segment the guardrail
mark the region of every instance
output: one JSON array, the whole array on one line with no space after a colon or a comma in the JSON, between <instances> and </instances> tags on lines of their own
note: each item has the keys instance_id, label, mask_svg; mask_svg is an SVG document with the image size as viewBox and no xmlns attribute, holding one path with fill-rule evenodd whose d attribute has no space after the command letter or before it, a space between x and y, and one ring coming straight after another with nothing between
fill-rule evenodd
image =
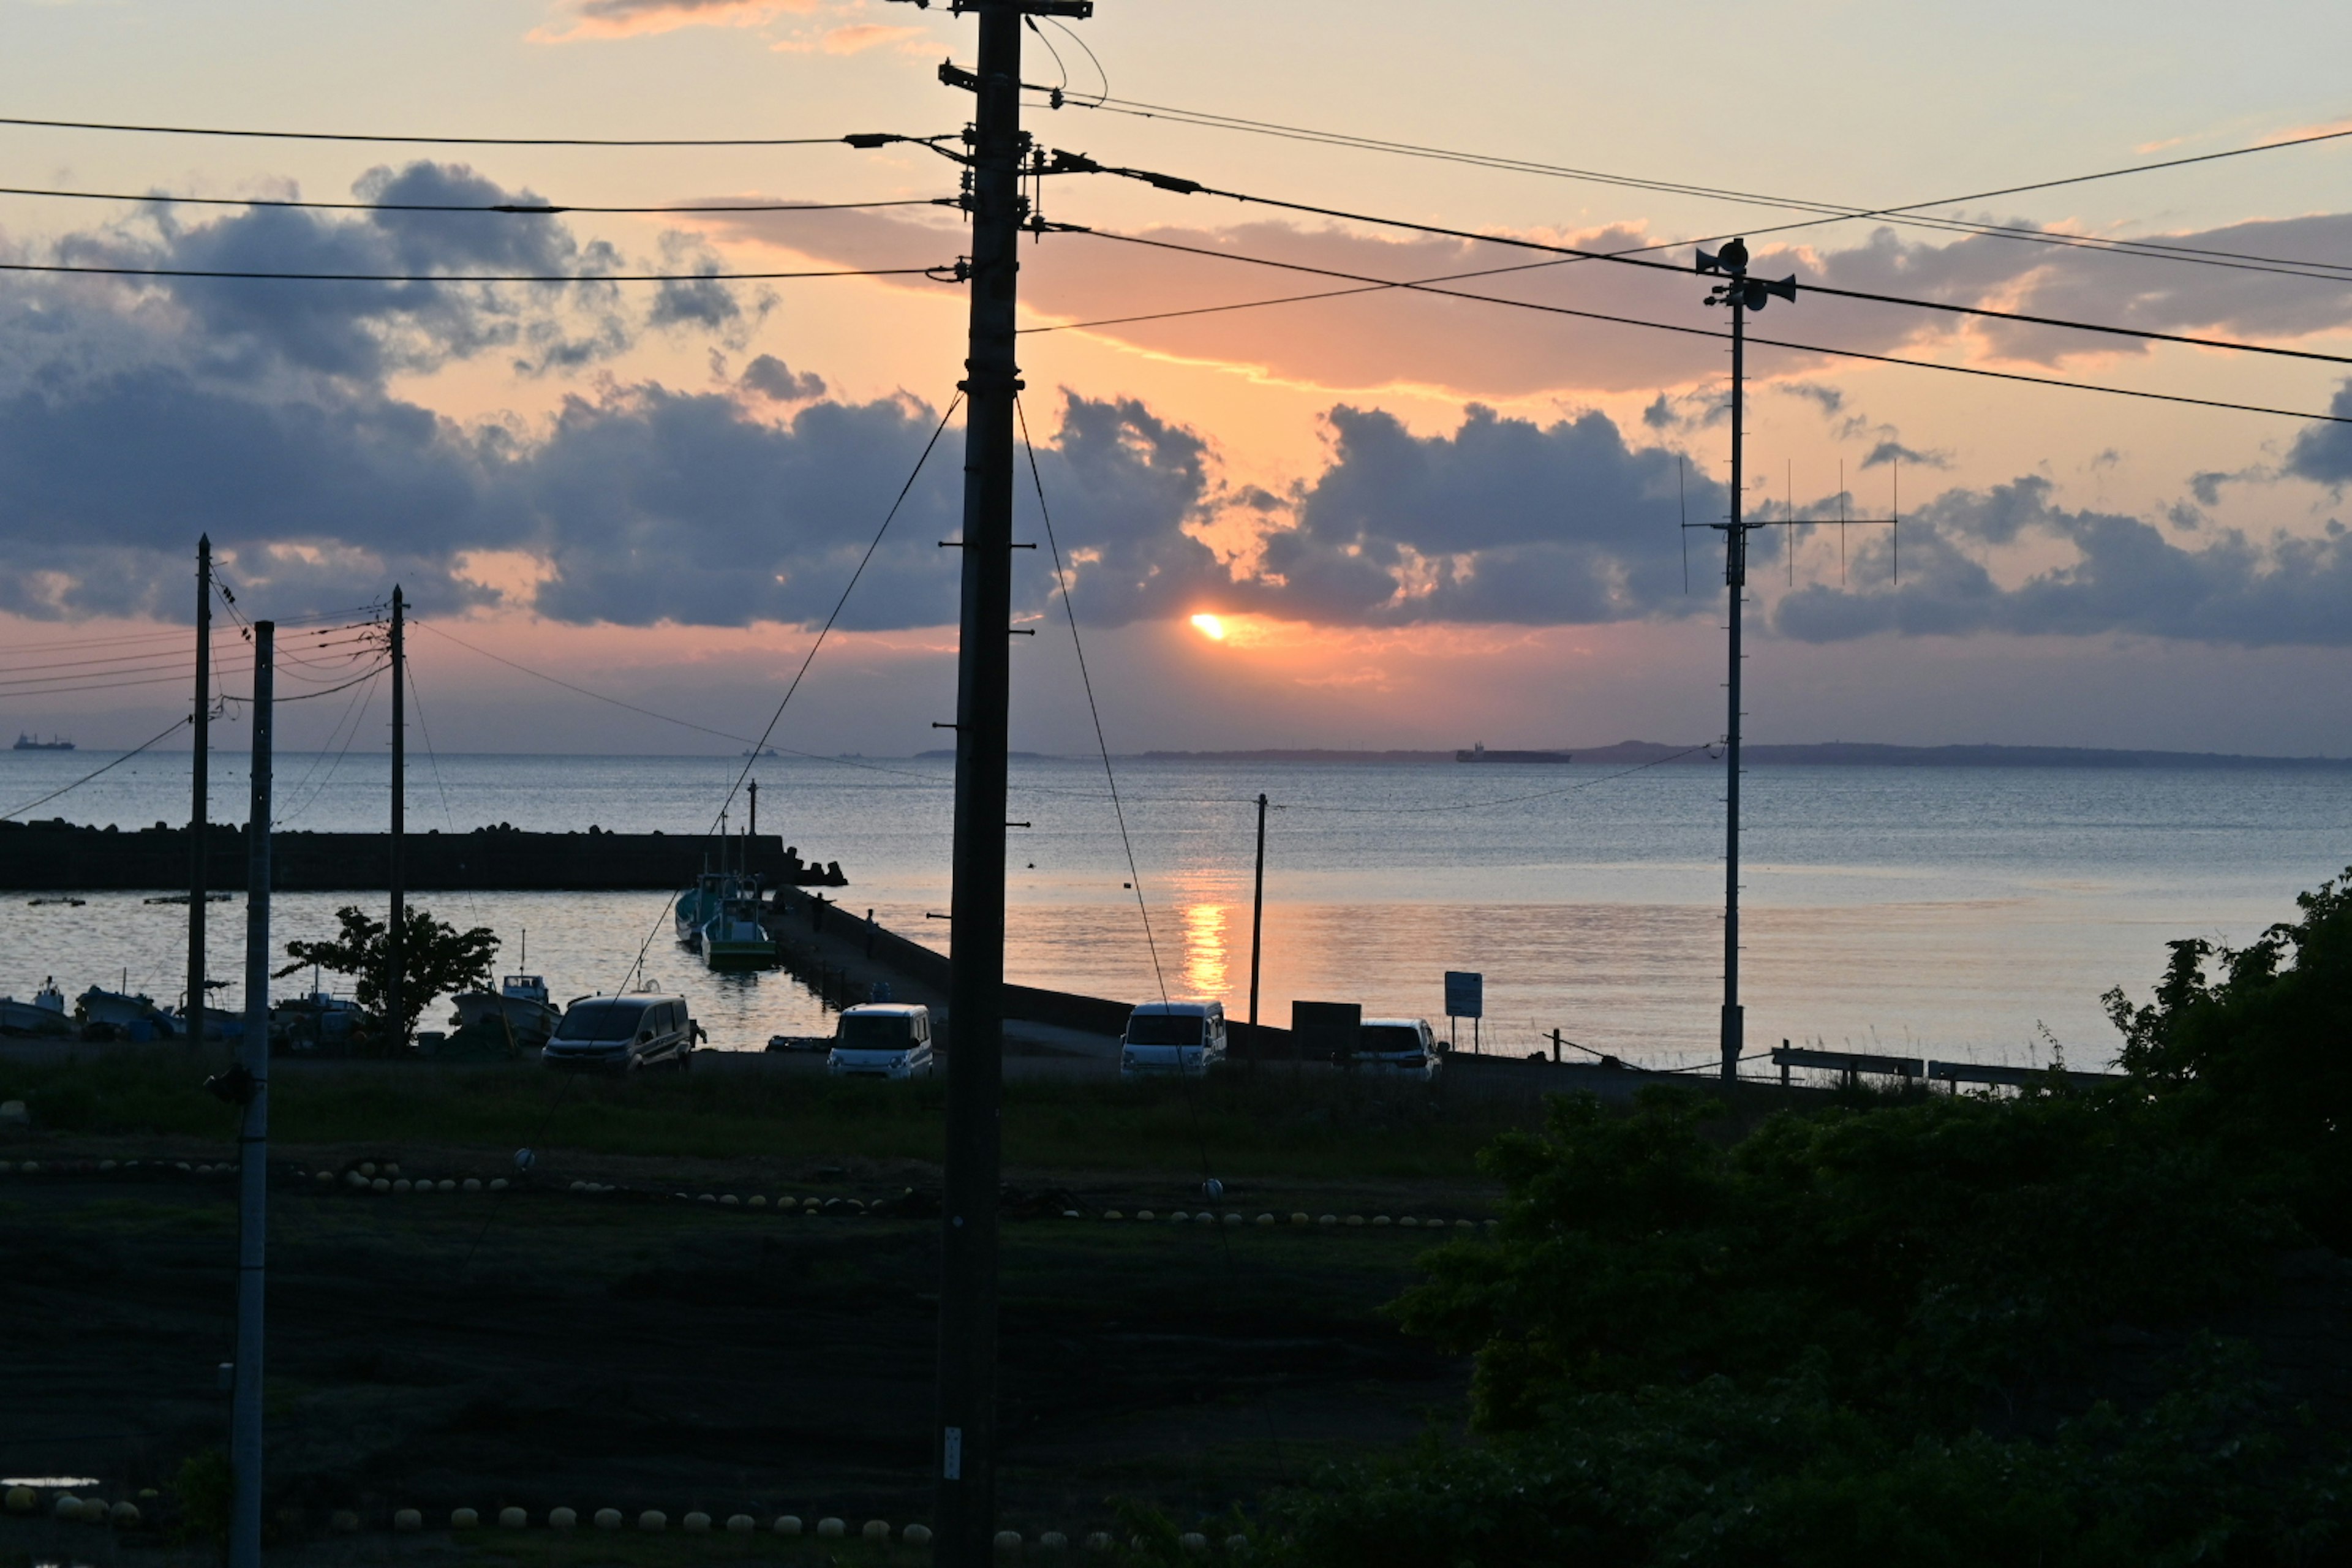
<instances>
[{"instance_id":1,"label":"guardrail","mask_svg":"<svg viewBox=\"0 0 2352 1568\"><path fill-rule=\"evenodd\" d=\"M1790 1086L1792 1067L1841 1072L1851 1085L1865 1075L1938 1081L1954 1089L1962 1083L2018 1088L2063 1082L2072 1089L2085 1089L2123 1082L2125 1076L2057 1068L1996 1066L1900 1057L1790 1047L1784 1045L1769 1053L1784 1087Z\"/></svg>"}]
</instances>

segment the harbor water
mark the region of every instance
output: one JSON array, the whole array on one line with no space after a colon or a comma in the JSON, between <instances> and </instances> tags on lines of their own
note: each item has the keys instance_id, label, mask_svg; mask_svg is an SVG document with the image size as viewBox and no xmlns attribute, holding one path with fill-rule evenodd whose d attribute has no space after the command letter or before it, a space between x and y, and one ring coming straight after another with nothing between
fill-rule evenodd
<instances>
[{"instance_id":1,"label":"harbor water","mask_svg":"<svg viewBox=\"0 0 2352 1568\"><path fill-rule=\"evenodd\" d=\"M1485 974L1484 1049L1525 1054L1556 1027L1570 1041L1649 1066L1702 1065L1714 1058L1722 969L1720 767L1458 766L1130 760L1117 766L1133 872L1098 761L1022 758L1013 763L1008 973L1015 982L1120 998L1214 996L1236 1017L1247 1011L1256 795L1269 796L1261 1018L1286 1025L1293 999L1360 1001L1368 1014L1442 1017L1444 970ZM2176 937L2243 941L2294 913L2294 896L2352 864L2352 769L1769 768L1747 775L1742 970L1750 1050L1790 1041L2010 1064L2104 1065L2115 1045L2099 998L2113 984L2144 996ZM419 894L412 901L460 926L488 925L505 941L500 964L545 973L559 999L620 985L633 972L687 994L719 1048L758 1048L771 1034L828 1030L816 1001L786 974L711 975L676 943L661 894ZM760 760L760 828L848 873L843 905L944 950L952 814L949 760L785 757ZM406 813L412 834L482 826L706 835L745 763L737 758L413 757ZM117 892L70 904L0 903L0 993L24 997L52 973L70 996L93 983L176 1002L184 984L185 910ZM283 828L381 830L388 804L383 758L281 755L276 786ZM133 827L186 818L187 754L142 755L31 814ZM0 752L0 811L88 773L104 754ZM340 904L381 902L373 893L279 895L273 921L278 942L330 934ZM212 908L212 974L236 982L243 973L241 898ZM242 815L242 759L215 757L212 792L217 821Z\"/></svg>"}]
</instances>

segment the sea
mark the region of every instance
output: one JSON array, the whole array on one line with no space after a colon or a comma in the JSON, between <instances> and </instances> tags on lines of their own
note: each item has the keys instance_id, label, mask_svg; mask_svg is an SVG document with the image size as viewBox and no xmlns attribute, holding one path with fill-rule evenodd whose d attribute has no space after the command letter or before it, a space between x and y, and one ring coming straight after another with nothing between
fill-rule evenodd
<instances>
[{"instance_id":1,"label":"sea","mask_svg":"<svg viewBox=\"0 0 2352 1568\"><path fill-rule=\"evenodd\" d=\"M1648 1067L1701 1068L1715 1060L1724 966L1721 767L1118 760L1019 756L1012 765L1007 967L1014 982L1124 999L1215 997L1237 1018L1249 1014L1259 795L1266 797L1258 1016L1286 1026L1297 1000L1360 1002L1368 1016L1424 1016L1462 1047L1501 1053L1603 1053ZM2112 986L2144 1000L2178 938L2242 942L2296 913L2294 898L2352 865L2352 768L1770 767L1745 775L1740 972L1749 1050L1782 1043L2011 1065L2106 1066L2118 1042L2101 999ZM947 758L430 755L410 759L408 830L457 832L481 826L697 834L746 826L748 779L759 781L759 827L848 875L840 900L919 942L948 949L952 764ZM411 900L459 927L488 926L502 942L499 968L542 973L560 999L618 987L635 972L688 996L718 1048L760 1049L772 1035L829 1032L829 1015L791 975L710 975L675 941L663 893L424 893ZM0 994L26 997L48 976L67 991L124 986L175 1005L184 985L185 908L94 891L78 904L0 902ZM281 754L274 805L281 829L382 830L388 817L388 764L382 756ZM132 827L187 820L189 755L140 754L23 815ZM0 753L0 812L36 799L110 761L88 752ZM207 948L219 1005L240 1006L246 923L241 896L210 908ZM341 905L378 906L381 893L278 895L270 942L331 935ZM249 791L241 757L215 755L211 785L214 820L242 820ZM1444 1017L1446 972L1483 975L1483 1016ZM310 987L308 973L278 981L279 995Z\"/></svg>"}]
</instances>

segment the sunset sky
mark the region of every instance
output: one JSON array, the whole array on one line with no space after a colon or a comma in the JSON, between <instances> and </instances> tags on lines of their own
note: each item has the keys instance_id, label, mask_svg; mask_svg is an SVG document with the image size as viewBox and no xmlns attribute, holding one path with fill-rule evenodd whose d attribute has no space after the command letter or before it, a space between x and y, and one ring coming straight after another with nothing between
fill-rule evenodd
<instances>
[{"instance_id":1,"label":"sunset sky","mask_svg":"<svg viewBox=\"0 0 2352 1568\"><path fill-rule=\"evenodd\" d=\"M563 692L476 649L731 735L759 731L949 404L963 357L961 289L922 278L503 286L106 279L17 272L0 285L0 729L65 730L88 747L140 742L184 705L170 684L31 694L30 668L187 622L195 535L209 529L243 612L290 620L405 590L417 605L416 679L444 750L702 752L730 742ZM1398 280L1526 265L1530 253L1085 176L1047 183L1049 218L1229 255L1212 258L1079 234L1023 246L1027 408L1114 748L1520 746L1709 739L1723 726L1720 546L1677 525L1722 515L1727 446L1719 342L1398 290L1116 326L1087 323L1347 287L1238 256ZM1100 0L1096 19L1031 37L1028 80L1124 100L1539 163L1607 179L1467 166L1069 105L1028 117L1042 144L1288 201L1608 250L1734 233L2248 146L2351 124L2352 14L2321 4L1596 6L1383 0ZM1903 509L1900 586L1881 530L1826 531L1758 542L1749 686L1754 739L2054 743L2352 753L2352 428L1759 348L1751 357L1750 504L1819 518ZM432 136L789 137L956 131L971 101L936 80L942 58L971 61L975 23L883 0L420 0L397 7L4 0L0 113L18 118ZM1850 218L1754 238L1760 272L1941 301L2352 354L2352 138L1923 211L2011 233ZM275 271L566 273L939 267L965 246L958 215L931 206L725 216L409 215L154 205L0 195L0 261ZM572 205L915 200L954 193L954 165L924 149L426 148L0 126L5 185L40 190ZM774 737L811 752L914 752L951 712L960 424L944 436ZM2167 346L1801 295L1756 328L1808 343L2200 398L2352 416L2352 366ZM1045 551L1020 558L1014 746L1077 752L1092 741ZM1498 296L1713 330L1698 279L1583 263L1465 281ZM2027 242L2018 228L2229 253L2230 265ZM341 708L294 710L279 744L318 743ZM1660 193L1623 178L1760 195ZM1020 537L1043 536L1024 486Z\"/></svg>"}]
</instances>

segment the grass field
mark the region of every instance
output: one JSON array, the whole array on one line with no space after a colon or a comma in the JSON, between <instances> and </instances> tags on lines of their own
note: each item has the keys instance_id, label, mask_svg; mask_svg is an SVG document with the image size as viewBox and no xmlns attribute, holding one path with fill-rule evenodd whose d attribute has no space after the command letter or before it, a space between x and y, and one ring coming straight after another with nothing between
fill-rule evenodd
<instances>
[{"instance_id":1,"label":"grass field","mask_svg":"<svg viewBox=\"0 0 2352 1568\"><path fill-rule=\"evenodd\" d=\"M940 1156L944 1086L718 1071L634 1081L553 1076L532 1066L460 1068L352 1062L283 1064L272 1079L271 1138L287 1145L425 1143L447 1148L567 1150L590 1154L716 1159L751 1156L936 1162ZM1004 1089L1003 1145L1006 1165L1033 1170L1140 1171L1246 1168L1268 1176L1423 1180L1474 1177L1475 1152L1503 1130L1534 1123L1531 1101L1466 1096L1412 1083L1235 1074L1201 1083L1013 1082ZM203 1089L202 1079L221 1064L159 1047L58 1063L0 1063L0 1100L26 1100L37 1128L58 1134L231 1141L231 1110Z\"/></svg>"}]
</instances>

